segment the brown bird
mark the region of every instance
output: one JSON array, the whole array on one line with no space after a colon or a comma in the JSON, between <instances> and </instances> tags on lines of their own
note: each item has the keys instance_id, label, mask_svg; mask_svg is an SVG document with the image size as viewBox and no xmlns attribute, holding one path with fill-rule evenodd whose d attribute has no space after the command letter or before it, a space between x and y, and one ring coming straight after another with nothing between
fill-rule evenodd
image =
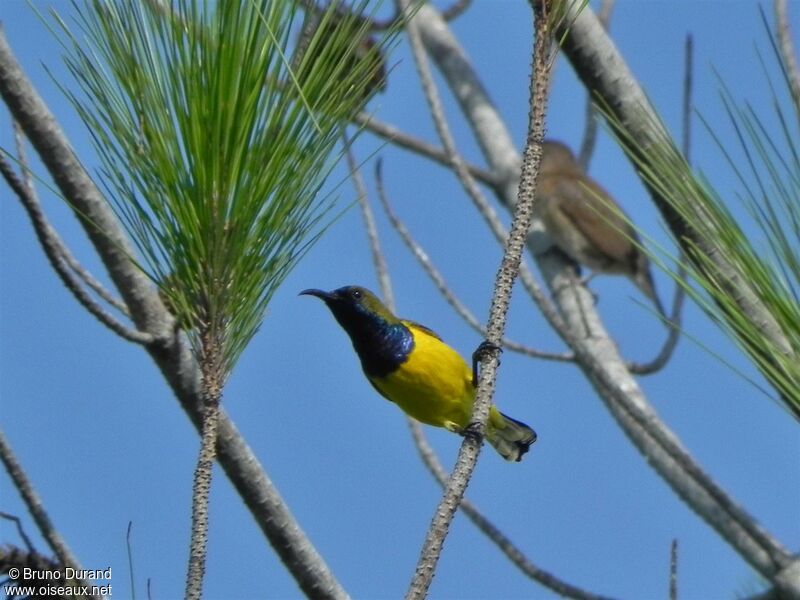
<instances>
[{"instance_id":1,"label":"brown bird","mask_svg":"<svg viewBox=\"0 0 800 600\"><path fill-rule=\"evenodd\" d=\"M653 302L661 315L667 316L656 293L647 255L637 245L639 237L625 214L609 194L595 181L587 175L567 146L557 141L547 140L543 144L543 151L537 187L536 214L542 221L555 246L574 261L600 273L626 275Z\"/></svg>"}]
</instances>

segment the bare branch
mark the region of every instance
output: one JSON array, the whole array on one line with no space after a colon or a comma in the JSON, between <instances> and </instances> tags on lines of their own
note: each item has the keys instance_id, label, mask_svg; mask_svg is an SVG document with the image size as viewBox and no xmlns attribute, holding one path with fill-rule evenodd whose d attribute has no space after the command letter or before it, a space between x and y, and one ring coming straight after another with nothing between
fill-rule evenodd
<instances>
[{"instance_id":1,"label":"bare branch","mask_svg":"<svg viewBox=\"0 0 800 600\"><path fill-rule=\"evenodd\" d=\"M20 125L36 150L68 203L87 232L92 242L100 251L101 258L131 311L131 316L140 331L158 330L163 334L155 336L161 339L171 335L171 319L164 319L168 315L148 279L134 263L132 248L102 196L81 165L54 119L35 92L14 57L7 43L4 33L0 32L0 92L13 117ZM132 309L139 306L139 312Z\"/></svg>"},{"instance_id":2,"label":"bare branch","mask_svg":"<svg viewBox=\"0 0 800 600\"><path fill-rule=\"evenodd\" d=\"M130 244L108 205L83 169L53 117L25 76L7 43L4 34L0 30L0 94L42 159L84 228L128 307L137 326L160 340L167 340L162 347L156 344L146 347L196 428L201 424L202 410L198 370L191 351L174 329L174 319L165 308L150 282L131 260L133 254ZM223 409L220 414L217 444L218 460L272 546L306 595L315 598L344 599L348 596L296 521L254 454Z\"/></svg>"},{"instance_id":3,"label":"bare branch","mask_svg":"<svg viewBox=\"0 0 800 600\"><path fill-rule=\"evenodd\" d=\"M786 73L793 99L793 105L800 108L800 72L796 57L789 24L787 3L786 0L774 0L774 9L777 28L778 45L781 57L786 69Z\"/></svg>"},{"instance_id":4,"label":"bare branch","mask_svg":"<svg viewBox=\"0 0 800 600\"><path fill-rule=\"evenodd\" d=\"M124 315L129 316L129 312L124 303L110 292L85 269L80 264L64 243L57 236L53 242L67 266L75 272L81 280L104 300ZM40 204L33 181L33 175L29 168L25 148L24 135L18 122L12 120L15 142L17 150L18 162L21 168L23 183L36 204Z\"/></svg>"},{"instance_id":5,"label":"bare branch","mask_svg":"<svg viewBox=\"0 0 800 600\"><path fill-rule=\"evenodd\" d=\"M35 188L33 184L33 176L28 164L24 140L24 135L20 126L16 121L12 121L12 125L16 150L22 176L22 181L31 194L35 194Z\"/></svg>"},{"instance_id":6,"label":"bare branch","mask_svg":"<svg viewBox=\"0 0 800 600\"><path fill-rule=\"evenodd\" d=\"M131 597L136 599L133 555L131 545L131 536L133 524L133 521L129 521L126 532L126 551L128 567L129 582Z\"/></svg>"},{"instance_id":7,"label":"bare branch","mask_svg":"<svg viewBox=\"0 0 800 600\"><path fill-rule=\"evenodd\" d=\"M534 26L536 37L533 53L533 73L531 78L529 127L518 197L511 228L500 267L497 274L487 328L487 342L496 345L502 338L513 284L519 272L525 240L533 218L533 205L537 171L541 155L541 144L544 138L544 121L550 62L547 50L550 43L547 16L541 6L535 13ZM481 370L471 417L471 424L459 451L456 463L432 522L424 544L414 577L407 593L407 598L422 598L426 596L452 519L463 497L480 452L499 365L498 351L486 353L481 360ZM477 193L474 182L466 171L457 153L440 105L416 19L406 25L420 79L434 119L438 133L462 184L471 196ZM400 0L399 4L409 16L408 2Z\"/></svg>"},{"instance_id":8,"label":"bare branch","mask_svg":"<svg viewBox=\"0 0 800 600\"><path fill-rule=\"evenodd\" d=\"M650 435L663 452L678 463L687 479L659 470L682 497L693 499L690 503L696 511L722 534L724 538L736 548L743 557L767 577L776 577L778 571L790 563L790 554L757 524L753 518L731 500L693 461L665 426L647 428ZM652 130L656 121L652 114L643 93L625 65L623 60L591 11L587 9L576 15L569 30L563 49L586 86L597 91L608 105L612 106L633 137L641 141L644 146L653 141L668 139L666 132ZM772 329L770 322L774 323L770 315L761 307L744 282L739 282L743 286L736 295L742 303L752 309L751 314L762 322L765 330L775 335L777 341L784 339L779 329ZM713 254L724 277L729 277L730 285L737 285L738 278L732 276L723 256L709 247L709 256ZM637 415L632 410L640 410L631 403L624 409L642 425L646 425L652 417L643 413ZM679 231L673 230L679 239L692 233L684 229ZM671 227L675 225L674 214L664 214ZM702 240L692 240L705 251L708 245ZM663 213L668 213L668 209L660 201L659 206ZM698 485L700 490L689 491L693 485ZM711 507L716 504L724 513Z\"/></svg>"},{"instance_id":9,"label":"bare branch","mask_svg":"<svg viewBox=\"0 0 800 600\"><path fill-rule=\"evenodd\" d=\"M691 34L687 34L685 41L684 52L684 79L682 101L682 151L687 162L691 165L691 150L692 138L691 133L693 97L693 81L694 49L693 38Z\"/></svg>"},{"instance_id":10,"label":"bare branch","mask_svg":"<svg viewBox=\"0 0 800 600\"><path fill-rule=\"evenodd\" d=\"M454 80L466 77L471 85L461 88L469 96L458 99L472 108L476 116L473 123L479 123L484 129L478 140L486 152L485 140L492 140L495 155L486 155L493 161L492 170L482 180L493 188L499 195L509 198L516 198L516 183L519 177L520 161L508 132L496 116L496 112L482 87L475 77L463 54L453 53L445 55L435 55L435 47L432 54L437 61L444 60L450 61ZM455 170L465 190L501 245L506 243L507 233L495 211L471 179L470 174L478 176L473 168L464 169L464 161L456 152L451 136L443 136L440 130L440 136L443 140L444 152L431 147L426 151L422 149L425 142L413 144L422 153ZM523 261L520 267L520 279L527 292L534 300L550 324L559 332L565 326L557 311L536 282L534 277ZM412 139L390 126L381 124L374 130L388 139ZM429 24L439 18L437 13L434 19L420 19L424 35ZM361 114L359 122L368 127L369 118ZM418 10L427 14L429 7L423 6ZM438 110L432 110L432 115L441 114L440 105ZM430 81L427 88L437 92ZM505 149L505 154L498 153L497 149ZM434 121L438 124L441 120L434 117Z\"/></svg>"},{"instance_id":11,"label":"bare branch","mask_svg":"<svg viewBox=\"0 0 800 600\"><path fill-rule=\"evenodd\" d=\"M390 204L384 188L380 165L378 161L376 168L377 191L383 207L392 225L423 269L448 303L472 328L484 337L487 335L486 330L471 311L459 300L449 287L443 276L430 259L425 251L410 233L405 225L396 214ZM570 353L555 353L543 351L524 345L504 337L501 341L501 345L509 350L531 357L563 362L572 362L575 356Z\"/></svg>"},{"instance_id":12,"label":"bare branch","mask_svg":"<svg viewBox=\"0 0 800 600\"><path fill-rule=\"evenodd\" d=\"M660 370L666 365L675 349L681 333L680 327L682 307L685 297L685 288L683 284L687 277L687 271L684 254L678 261L678 266L676 275L677 283L668 325L669 329L667 340L658 355L651 362L642 364L630 363L628 367L631 373L642 375L651 374ZM692 96L693 86L693 40L690 34L686 38L684 50L685 54L682 112L682 150L685 158L690 165Z\"/></svg>"},{"instance_id":13,"label":"bare branch","mask_svg":"<svg viewBox=\"0 0 800 600\"><path fill-rule=\"evenodd\" d=\"M3 154L0 154L0 172L8 184L20 200L31 221L38 240L49 262L63 283L81 305L107 327L122 338L132 342L144 345L152 344L155 339L151 334L131 329L116 319L95 302L73 275L64 258L66 251L65 246L56 232L49 224L36 198L13 170Z\"/></svg>"},{"instance_id":14,"label":"bare branch","mask_svg":"<svg viewBox=\"0 0 800 600\"><path fill-rule=\"evenodd\" d=\"M587 91L585 114L585 122L584 133L578 154L577 160L585 171L589 171L589 164L594 151L596 141L598 125L596 110L591 93ZM603 0L598 12L598 19L604 28L608 29L612 11L615 3L614 0Z\"/></svg>"},{"instance_id":15,"label":"bare branch","mask_svg":"<svg viewBox=\"0 0 800 600\"><path fill-rule=\"evenodd\" d=\"M632 374L647 375L654 373L662 369L669 361L680 338L681 330L681 316L685 295L684 286L677 284L669 319L664 321L668 328L668 335L666 341L657 355L652 361L645 363L628 363L627 367ZM679 262L676 277L681 280L685 280L687 275L686 268L684 262Z\"/></svg>"},{"instance_id":16,"label":"bare branch","mask_svg":"<svg viewBox=\"0 0 800 600\"><path fill-rule=\"evenodd\" d=\"M376 270L382 297L393 312L395 308L394 297L386 259L381 249L375 218L368 201L365 183L349 142L345 139L346 158L364 220L373 261Z\"/></svg>"},{"instance_id":17,"label":"bare branch","mask_svg":"<svg viewBox=\"0 0 800 600\"><path fill-rule=\"evenodd\" d=\"M669 577L669 589L668 596L669 600L678 600L678 590L677 586L678 580L678 539L673 539L670 546Z\"/></svg>"},{"instance_id":18,"label":"bare branch","mask_svg":"<svg viewBox=\"0 0 800 600\"><path fill-rule=\"evenodd\" d=\"M367 130L396 145L431 159L444 166L451 168L451 163L445 151L425 141L405 133L393 126L381 121L366 113L362 112L356 115L355 122ZM494 186L496 179L491 173L477 166L467 165L468 172L477 180L489 186Z\"/></svg>"},{"instance_id":19,"label":"bare branch","mask_svg":"<svg viewBox=\"0 0 800 600\"><path fill-rule=\"evenodd\" d=\"M191 518L190 548L184 596L186 600L201 600L206 564L209 516L209 500L215 459L224 376L219 365L219 347L214 337L203 332L201 370L202 392L204 408L201 431L201 445L193 476Z\"/></svg>"},{"instance_id":20,"label":"bare branch","mask_svg":"<svg viewBox=\"0 0 800 600\"><path fill-rule=\"evenodd\" d=\"M0 511L0 518L8 520L14 523L18 533L28 551L32 552L34 551L34 547L30 539L24 530L21 520L17 516L7 513Z\"/></svg>"}]
</instances>

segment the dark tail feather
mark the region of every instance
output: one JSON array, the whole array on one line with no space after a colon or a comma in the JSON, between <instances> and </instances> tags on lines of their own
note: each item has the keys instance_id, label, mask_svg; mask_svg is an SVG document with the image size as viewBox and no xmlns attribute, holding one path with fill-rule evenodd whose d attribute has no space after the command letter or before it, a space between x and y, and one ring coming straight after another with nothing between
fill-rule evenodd
<instances>
[{"instance_id":1,"label":"dark tail feather","mask_svg":"<svg viewBox=\"0 0 800 600\"><path fill-rule=\"evenodd\" d=\"M529 449L530 445L536 441L537 435L534 430L524 423L516 420L502 413L500 413L506 424L502 427L492 427L487 438L491 444L503 458L509 461L520 461L522 457Z\"/></svg>"}]
</instances>

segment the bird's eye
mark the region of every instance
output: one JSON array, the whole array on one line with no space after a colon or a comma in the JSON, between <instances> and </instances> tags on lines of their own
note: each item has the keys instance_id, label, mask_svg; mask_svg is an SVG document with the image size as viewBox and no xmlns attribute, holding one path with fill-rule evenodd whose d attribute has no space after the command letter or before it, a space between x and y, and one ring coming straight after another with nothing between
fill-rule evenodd
<instances>
[{"instance_id":1,"label":"bird's eye","mask_svg":"<svg viewBox=\"0 0 800 600\"><path fill-rule=\"evenodd\" d=\"M363 295L361 291L357 289L355 289L351 291L351 295L353 299L357 300L361 299Z\"/></svg>"}]
</instances>

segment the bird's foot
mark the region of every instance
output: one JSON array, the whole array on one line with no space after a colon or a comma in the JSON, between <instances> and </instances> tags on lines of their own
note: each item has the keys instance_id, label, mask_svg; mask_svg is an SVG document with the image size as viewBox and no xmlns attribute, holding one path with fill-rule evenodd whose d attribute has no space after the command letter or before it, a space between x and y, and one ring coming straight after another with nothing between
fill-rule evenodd
<instances>
[{"instance_id":1,"label":"bird's foot","mask_svg":"<svg viewBox=\"0 0 800 600\"><path fill-rule=\"evenodd\" d=\"M464 437L469 438L477 442L481 442L484 436L484 427L480 423L476 422L471 422L461 430L461 435Z\"/></svg>"},{"instance_id":2,"label":"bird's foot","mask_svg":"<svg viewBox=\"0 0 800 600\"><path fill-rule=\"evenodd\" d=\"M472 380L473 387L477 387L478 383L478 371L481 360L493 353L498 353L502 352L502 348L496 344L492 343L485 339L476 349L473 353L472 358L472 369L473 373Z\"/></svg>"},{"instance_id":3,"label":"bird's foot","mask_svg":"<svg viewBox=\"0 0 800 600\"><path fill-rule=\"evenodd\" d=\"M451 421L446 421L443 426L447 430L457 434L462 435L463 428Z\"/></svg>"}]
</instances>

